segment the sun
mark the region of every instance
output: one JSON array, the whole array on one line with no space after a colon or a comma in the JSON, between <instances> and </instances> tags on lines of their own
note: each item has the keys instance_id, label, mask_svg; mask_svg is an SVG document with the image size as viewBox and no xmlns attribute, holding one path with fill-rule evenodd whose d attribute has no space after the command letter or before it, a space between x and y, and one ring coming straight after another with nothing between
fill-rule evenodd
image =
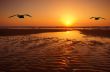
<instances>
[{"instance_id":1,"label":"sun","mask_svg":"<svg viewBox=\"0 0 110 72\"><path fill-rule=\"evenodd\" d=\"M64 21L65 26L72 26L73 22L73 20L69 19L68 19Z\"/></svg>"},{"instance_id":2,"label":"sun","mask_svg":"<svg viewBox=\"0 0 110 72\"><path fill-rule=\"evenodd\" d=\"M75 19L71 16L65 16L61 18L61 22L66 26L68 26L68 27L73 25L75 23Z\"/></svg>"}]
</instances>

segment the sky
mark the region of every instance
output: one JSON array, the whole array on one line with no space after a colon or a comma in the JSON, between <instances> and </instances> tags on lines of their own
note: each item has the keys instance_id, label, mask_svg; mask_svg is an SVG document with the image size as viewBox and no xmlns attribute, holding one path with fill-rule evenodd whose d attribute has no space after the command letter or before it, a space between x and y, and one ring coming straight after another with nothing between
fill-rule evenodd
<instances>
[{"instance_id":1,"label":"sky","mask_svg":"<svg viewBox=\"0 0 110 72\"><path fill-rule=\"evenodd\" d=\"M0 26L110 26L110 0L0 0ZM24 19L20 19L16 17L10 18L7 17L11 16L17 14L29 14L33 16L31 17L25 17ZM100 20L96 21L88 18L92 17L93 16L98 16L106 18L105 20Z\"/></svg>"}]
</instances>

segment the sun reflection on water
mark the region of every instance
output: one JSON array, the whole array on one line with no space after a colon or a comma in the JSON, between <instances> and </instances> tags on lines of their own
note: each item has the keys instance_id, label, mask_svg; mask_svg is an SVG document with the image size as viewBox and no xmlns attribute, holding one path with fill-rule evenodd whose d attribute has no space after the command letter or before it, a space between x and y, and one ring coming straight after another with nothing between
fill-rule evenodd
<instances>
[{"instance_id":1,"label":"sun reflection on water","mask_svg":"<svg viewBox=\"0 0 110 72\"><path fill-rule=\"evenodd\" d=\"M82 40L85 35L81 34L80 31L75 30L73 31L58 32L50 32L46 33L34 34L34 36L46 38L49 37L49 38L52 37L56 37L62 39L71 39Z\"/></svg>"}]
</instances>

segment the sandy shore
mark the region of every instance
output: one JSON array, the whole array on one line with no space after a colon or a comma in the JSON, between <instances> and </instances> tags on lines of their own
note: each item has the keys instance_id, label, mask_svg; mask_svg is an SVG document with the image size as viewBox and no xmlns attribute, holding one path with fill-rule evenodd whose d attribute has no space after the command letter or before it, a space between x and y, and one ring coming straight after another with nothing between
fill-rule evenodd
<instances>
[{"instance_id":1,"label":"sandy shore","mask_svg":"<svg viewBox=\"0 0 110 72\"><path fill-rule=\"evenodd\" d=\"M69 38L58 37L54 37L55 34L54 33L58 34L61 33L61 34L57 36L61 36L62 32L59 31L68 31L67 29L63 30L59 29L7 29L3 30L4 29L0 30L0 72L110 72L110 38L106 38L109 37L110 37L110 30L80 30L77 32L84 34L86 34L86 36L83 36L83 39L77 40L78 36L75 38L77 39L72 39L69 37L74 37L74 35L78 35L80 34L74 33L74 31L65 33ZM43 33L44 37L39 37L34 33ZM54 36L52 37L45 36L45 34L47 35L48 34L49 31ZM36 35L26 35L29 34L33 34L33 33ZM69 36L69 33L72 34L72 33L74 34ZM48 32L46 33L44 33L42 32ZM19 36L14 36L17 35Z\"/></svg>"},{"instance_id":2,"label":"sandy shore","mask_svg":"<svg viewBox=\"0 0 110 72\"><path fill-rule=\"evenodd\" d=\"M102 41L104 42L93 40L79 41L72 39L67 39L51 38L40 38L33 36L2 36L4 37L0 37L0 72L110 72L110 42L108 42Z\"/></svg>"}]
</instances>

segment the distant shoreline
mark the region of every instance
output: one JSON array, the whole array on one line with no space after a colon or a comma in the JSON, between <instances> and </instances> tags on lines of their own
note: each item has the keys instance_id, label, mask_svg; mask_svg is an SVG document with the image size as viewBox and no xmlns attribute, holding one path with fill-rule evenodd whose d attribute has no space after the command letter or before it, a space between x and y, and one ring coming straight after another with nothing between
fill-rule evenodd
<instances>
[{"instance_id":1,"label":"distant shoreline","mask_svg":"<svg viewBox=\"0 0 110 72\"><path fill-rule=\"evenodd\" d=\"M61 26L0 26L0 29L7 29L16 28L21 29L19 28L23 29L21 28L31 29L44 28L110 28L110 26L73 26L69 27Z\"/></svg>"}]
</instances>

